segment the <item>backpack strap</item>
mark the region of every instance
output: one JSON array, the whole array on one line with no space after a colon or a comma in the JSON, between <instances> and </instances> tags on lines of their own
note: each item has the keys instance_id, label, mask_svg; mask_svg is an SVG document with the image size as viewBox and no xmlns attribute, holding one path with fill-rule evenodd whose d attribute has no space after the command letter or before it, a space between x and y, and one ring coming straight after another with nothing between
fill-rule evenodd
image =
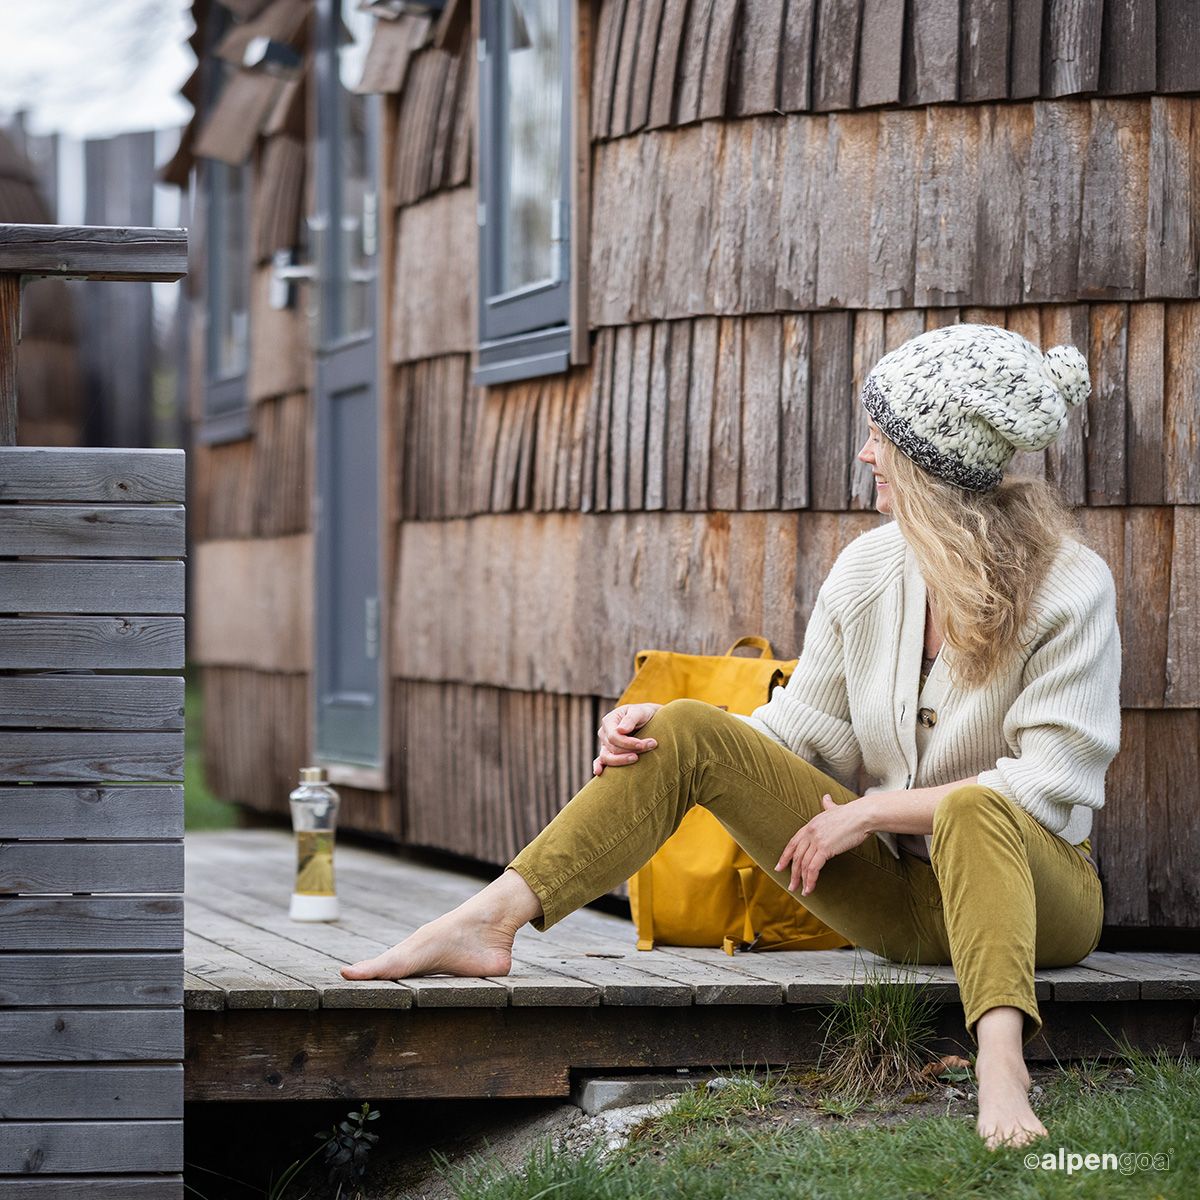
<instances>
[{"instance_id":1,"label":"backpack strap","mask_svg":"<svg viewBox=\"0 0 1200 1200\"><path fill-rule=\"evenodd\" d=\"M637 932L637 949L649 951L654 948L653 889L653 867L651 862L647 862L637 873L637 903L634 915Z\"/></svg>"}]
</instances>

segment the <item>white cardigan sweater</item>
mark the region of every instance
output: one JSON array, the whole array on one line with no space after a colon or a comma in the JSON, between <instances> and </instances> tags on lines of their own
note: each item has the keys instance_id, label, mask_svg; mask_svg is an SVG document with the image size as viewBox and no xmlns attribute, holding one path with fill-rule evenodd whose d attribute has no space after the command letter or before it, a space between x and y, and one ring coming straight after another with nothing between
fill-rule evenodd
<instances>
[{"instance_id":1,"label":"white cardigan sweater","mask_svg":"<svg viewBox=\"0 0 1200 1200\"><path fill-rule=\"evenodd\" d=\"M983 689L951 688L940 652L918 700L936 712L936 723L917 738L918 687L925 632L926 589L910 547L893 520L858 537L842 550L818 593L797 666L786 686L777 686L767 702L742 719L856 792L860 763L877 783L866 792L937 786L972 775L1030 813L1048 829L1074 846L1090 834L1093 811L1103 806L1105 773L1120 746L1120 647L1114 582L1106 561L1076 539L1067 537L1036 596L1025 642L1029 652ZM878 831L877 836L899 857L895 833Z\"/></svg>"}]
</instances>

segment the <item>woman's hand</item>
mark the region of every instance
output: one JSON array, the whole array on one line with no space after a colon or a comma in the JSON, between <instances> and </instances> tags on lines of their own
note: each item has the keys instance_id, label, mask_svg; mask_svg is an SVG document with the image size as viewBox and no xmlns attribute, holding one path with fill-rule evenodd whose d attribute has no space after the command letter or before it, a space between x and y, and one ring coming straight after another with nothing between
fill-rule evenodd
<instances>
[{"instance_id":1,"label":"woman's hand","mask_svg":"<svg viewBox=\"0 0 1200 1200\"><path fill-rule=\"evenodd\" d=\"M662 705L655 703L646 702L619 706L605 715L602 719L598 732L601 747L600 752L593 762L593 775L600 776L606 766L627 765L637 761L640 752L654 749L657 743L654 739L641 739L629 736L637 729L644 725Z\"/></svg>"},{"instance_id":2,"label":"woman's hand","mask_svg":"<svg viewBox=\"0 0 1200 1200\"><path fill-rule=\"evenodd\" d=\"M791 876L788 891L795 891L798 883L803 880L802 896L808 895L815 887L819 871L829 859L861 844L871 832L855 802L837 804L827 792L822 798L824 811L811 818L790 840L784 850L775 869L779 872L791 863Z\"/></svg>"}]
</instances>

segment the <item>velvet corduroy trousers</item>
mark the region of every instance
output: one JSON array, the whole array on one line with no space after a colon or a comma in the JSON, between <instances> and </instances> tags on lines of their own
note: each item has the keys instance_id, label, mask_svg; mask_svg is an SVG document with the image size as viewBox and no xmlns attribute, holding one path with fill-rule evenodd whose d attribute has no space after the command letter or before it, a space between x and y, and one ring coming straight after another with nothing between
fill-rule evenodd
<instances>
[{"instance_id":1,"label":"velvet corduroy trousers","mask_svg":"<svg viewBox=\"0 0 1200 1200\"><path fill-rule=\"evenodd\" d=\"M804 906L856 945L899 963L951 963L958 982L968 1033L975 1038L975 1021L993 1006L1014 1006L1025 1014L1023 1041L1027 1044L1042 1028L1034 991L1034 968L1076 964L1099 942L1103 917L1102 885L1083 855L995 790L975 784L947 792L935 809L929 862L904 852L898 860L876 836L826 862ZM531 923L540 932L632 876L668 838L694 803L707 808L756 862L786 889L791 872L773 870L787 843L801 826L821 811L823 793L842 804L857 798L836 780L725 711L704 702L678 699L660 708L637 733L658 743L631 765L605 767L509 864L538 896L543 913ZM797 977L803 976L803 957L796 957Z\"/></svg>"}]
</instances>

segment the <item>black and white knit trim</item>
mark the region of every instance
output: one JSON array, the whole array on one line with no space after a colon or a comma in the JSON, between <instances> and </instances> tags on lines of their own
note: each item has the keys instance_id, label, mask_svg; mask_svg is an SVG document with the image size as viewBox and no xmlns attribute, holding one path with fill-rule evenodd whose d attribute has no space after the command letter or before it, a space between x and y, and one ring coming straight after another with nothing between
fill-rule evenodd
<instances>
[{"instance_id":1,"label":"black and white knit trim","mask_svg":"<svg viewBox=\"0 0 1200 1200\"><path fill-rule=\"evenodd\" d=\"M981 492L993 490L1002 481L1002 470L966 464L944 453L918 434L909 423L895 414L890 406L886 396L875 377L869 375L862 388L861 399L863 406L883 431L908 457L936 476L966 489Z\"/></svg>"}]
</instances>

